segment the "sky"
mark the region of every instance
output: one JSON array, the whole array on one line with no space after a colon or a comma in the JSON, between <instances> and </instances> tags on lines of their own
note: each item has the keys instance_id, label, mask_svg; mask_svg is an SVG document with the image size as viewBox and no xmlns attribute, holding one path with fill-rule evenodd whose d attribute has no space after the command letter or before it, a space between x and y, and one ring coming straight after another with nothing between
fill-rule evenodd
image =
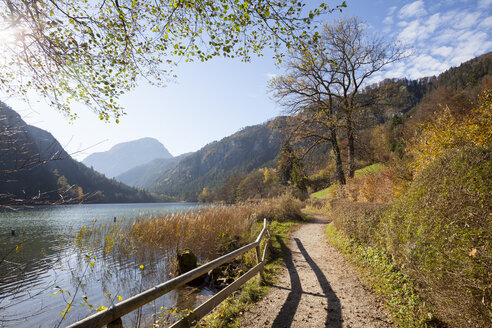
<instances>
[{"instance_id":1,"label":"sky","mask_svg":"<svg viewBox=\"0 0 492 328\"><path fill-rule=\"evenodd\" d=\"M250 63L243 63L239 60L218 58L205 63L181 63L176 72L178 77L164 88L151 87L144 81L134 90L120 98L127 114L120 119L120 124L100 122L96 114L81 105L74 108L79 117L74 123L46 104L43 100L27 103L17 99L2 99L22 116L27 123L49 131L75 159L81 160L91 153L108 150L116 144L145 137L157 138L174 156L197 150L215 140L219 140L236 132L246 126L263 123L281 114L282 110L269 95L267 91L268 80L273 76L282 74L282 66L276 66L270 52L266 52L263 57L253 58ZM492 50L492 0L391 1L383 0L347 0L347 7L342 12L324 16L326 23L341 17L359 16L366 24L368 32L382 35L387 39L401 42L411 49L412 55L407 59L389 67L374 78L373 82L386 78L405 78L413 79L438 74L465 61ZM336 1L324 1L333 6Z\"/></svg>"}]
</instances>

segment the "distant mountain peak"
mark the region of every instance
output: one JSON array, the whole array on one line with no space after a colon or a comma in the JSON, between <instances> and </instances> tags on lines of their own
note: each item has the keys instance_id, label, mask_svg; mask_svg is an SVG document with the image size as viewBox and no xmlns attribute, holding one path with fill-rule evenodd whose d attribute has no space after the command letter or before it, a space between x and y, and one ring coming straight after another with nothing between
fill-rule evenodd
<instances>
[{"instance_id":1,"label":"distant mountain peak","mask_svg":"<svg viewBox=\"0 0 492 328\"><path fill-rule=\"evenodd\" d=\"M88 156L82 161L85 165L89 166L111 178L115 177L135 167L149 162L157 158L174 158L160 141L154 138L148 137L121 143L114 145L110 150L103 152L97 152Z\"/></svg>"}]
</instances>

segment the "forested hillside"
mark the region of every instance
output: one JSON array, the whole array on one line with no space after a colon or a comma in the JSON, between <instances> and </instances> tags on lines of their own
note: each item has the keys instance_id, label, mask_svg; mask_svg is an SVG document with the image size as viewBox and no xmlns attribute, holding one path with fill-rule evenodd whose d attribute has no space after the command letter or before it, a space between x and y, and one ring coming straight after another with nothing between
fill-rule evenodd
<instances>
[{"instance_id":1,"label":"forested hillside","mask_svg":"<svg viewBox=\"0 0 492 328\"><path fill-rule=\"evenodd\" d=\"M148 190L184 200L196 200L203 188L215 189L222 185L231 174L239 172L248 172L261 167L276 167L275 159L280 151L282 136L270 126L270 122L262 124L245 128L233 135L212 143L184 158L150 185L145 186Z\"/></svg>"},{"instance_id":2,"label":"forested hillside","mask_svg":"<svg viewBox=\"0 0 492 328\"><path fill-rule=\"evenodd\" d=\"M178 156L170 158L157 158L145 164L139 165L129 170L124 172L116 177L115 179L128 185L139 188L144 188L153 184L156 180L165 175L167 171L173 167L182 159L191 154L189 153Z\"/></svg>"},{"instance_id":3,"label":"forested hillside","mask_svg":"<svg viewBox=\"0 0 492 328\"><path fill-rule=\"evenodd\" d=\"M156 199L148 193L131 187L115 181L108 179L101 174L72 159L65 151L54 137L48 132L33 126L27 125L16 112L4 104L0 102L0 180L1 202L5 204L15 204L53 202L143 202L150 202Z\"/></svg>"}]
</instances>

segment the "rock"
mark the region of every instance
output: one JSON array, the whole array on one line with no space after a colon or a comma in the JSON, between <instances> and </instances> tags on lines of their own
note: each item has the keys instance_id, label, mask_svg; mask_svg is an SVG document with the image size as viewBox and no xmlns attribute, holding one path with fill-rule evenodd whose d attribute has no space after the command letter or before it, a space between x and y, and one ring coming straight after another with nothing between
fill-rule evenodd
<instances>
[{"instance_id":1,"label":"rock","mask_svg":"<svg viewBox=\"0 0 492 328\"><path fill-rule=\"evenodd\" d=\"M178 264L178 275L180 275L192 270L198 267L197 257L196 256L191 250L187 249L183 251L179 252L177 256Z\"/></svg>"},{"instance_id":2,"label":"rock","mask_svg":"<svg viewBox=\"0 0 492 328\"><path fill-rule=\"evenodd\" d=\"M194 269L199 266L196 255L189 249L185 249L185 250L178 253L177 258L178 263L177 274L181 275ZM205 283L208 276L205 274L189 282L188 285L195 286L200 286Z\"/></svg>"}]
</instances>

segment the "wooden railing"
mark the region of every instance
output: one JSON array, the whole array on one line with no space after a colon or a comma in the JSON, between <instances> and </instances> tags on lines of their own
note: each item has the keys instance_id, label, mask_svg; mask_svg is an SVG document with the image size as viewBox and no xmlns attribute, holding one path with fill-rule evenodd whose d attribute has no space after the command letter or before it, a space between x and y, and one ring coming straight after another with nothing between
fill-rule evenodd
<instances>
[{"instance_id":1,"label":"wooden railing","mask_svg":"<svg viewBox=\"0 0 492 328\"><path fill-rule=\"evenodd\" d=\"M171 326L172 328L187 327L196 322L208 313L232 293L238 289L246 282L258 273L262 280L265 263L266 252L269 240L265 244L263 254L261 254L260 244L265 234L269 234L267 227L267 222L264 218L263 228L255 241L186 273L174 278L114 305L104 310L70 325L66 328L98 328L107 325L108 328L123 328L121 317L129 313L179 287L207 273L211 270L223 264L228 262L250 250L256 247L257 262L256 266L251 269L232 283L201 305L195 309L186 317L178 321Z\"/></svg>"}]
</instances>

